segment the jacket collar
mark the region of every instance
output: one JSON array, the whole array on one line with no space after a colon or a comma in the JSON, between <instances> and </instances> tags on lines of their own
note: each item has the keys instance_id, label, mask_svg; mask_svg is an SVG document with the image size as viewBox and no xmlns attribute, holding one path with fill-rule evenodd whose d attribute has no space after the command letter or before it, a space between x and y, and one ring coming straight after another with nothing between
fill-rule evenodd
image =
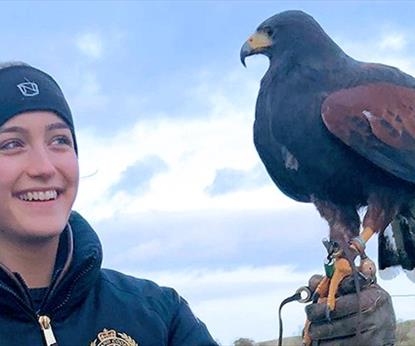
<instances>
[{"instance_id":1,"label":"jacket collar","mask_svg":"<svg viewBox=\"0 0 415 346\"><path fill-rule=\"evenodd\" d=\"M100 242L95 232L85 219L81 215L76 212L72 212L69 219L68 225L62 233L55 268L54 274L51 285L40 310L38 314L45 314L54 319L64 318L74 305L78 304L86 296L98 277L100 272L102 257L102 250ZM7 312L20 317L23 309L31 317L37 316L28 297L27 288L20 276L15 273L11 273L5 266L0 266L0 307L7 310Z\"/></svg>"},{"instance_id":2,"label":"jacket collar","mask_svg":"<svg viewBox=\"0 0 415 346\"><path fill-rule=\"evenodd\" d=\"M72 212L68 224L68 230L71 235L67 238L71 244L68 247L67 257L62 270L52 285L46 301L41 309L47 314L53 315L55 319L66 315L65 312L84 298L99 276L102 260L102 248L97 235L87 221L81 215L76 212Z\"/></svg>"}]
</instances>

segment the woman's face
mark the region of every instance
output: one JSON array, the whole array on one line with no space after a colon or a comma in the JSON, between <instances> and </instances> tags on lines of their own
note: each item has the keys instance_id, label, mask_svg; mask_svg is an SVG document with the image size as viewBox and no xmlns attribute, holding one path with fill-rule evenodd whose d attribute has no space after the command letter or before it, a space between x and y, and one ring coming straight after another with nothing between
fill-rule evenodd
<instances>
[{"instance_id":1,"label":"woman's face","mask_svg":"<svg viewBox=\"0 0 415 346\"><path fill-rule=\"evenodd\" d=\"M0 127L0 242L3 240L28 242L39 241L58 236L66 225L78 189L79 177L78 159L74 149L72 134L66 123L53 112L46 111L24 112L12 118Z\"/></svg>"}]
</instances>

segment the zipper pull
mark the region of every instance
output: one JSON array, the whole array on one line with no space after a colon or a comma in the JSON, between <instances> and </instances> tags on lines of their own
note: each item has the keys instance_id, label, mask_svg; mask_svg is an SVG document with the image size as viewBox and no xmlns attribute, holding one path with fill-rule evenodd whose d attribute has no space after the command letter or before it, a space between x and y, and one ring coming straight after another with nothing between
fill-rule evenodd
<instances>
[{"instance_id":1,"label":"zipper pull","mask_svg":"<svg viewBox=\"0 0 415 346\"><path fill-rule=\"evenodd\" d=\"M40 325L46 341L46 345L49 346L58 346L58 345L54 336L50 322L52 322L51 321L49 317L45 315L41 316L39 316L38 321Z\"/></svg>"}]
</instances>

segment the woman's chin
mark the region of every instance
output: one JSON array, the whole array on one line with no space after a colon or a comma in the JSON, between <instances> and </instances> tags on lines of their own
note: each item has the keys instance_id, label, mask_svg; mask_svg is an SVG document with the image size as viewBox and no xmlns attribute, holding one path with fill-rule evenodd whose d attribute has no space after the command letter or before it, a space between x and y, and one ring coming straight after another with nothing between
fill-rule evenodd
<instances>
[{"instance_id":1,"label":"woman's chin","mask_svg":"<svg viewBox=\"0 0 415 346\"><path fill-rule=\"evenodd\" d=\"M38 222L34 222L29 224L21 223L19 227L14 229L12 237L24 242L27 243L38 243L47 242L55 238L60 236L66 225L66 221L56 220L49 220L46 222L41 222L41 220L37 220Z\"/></svg>"}]
</instances>

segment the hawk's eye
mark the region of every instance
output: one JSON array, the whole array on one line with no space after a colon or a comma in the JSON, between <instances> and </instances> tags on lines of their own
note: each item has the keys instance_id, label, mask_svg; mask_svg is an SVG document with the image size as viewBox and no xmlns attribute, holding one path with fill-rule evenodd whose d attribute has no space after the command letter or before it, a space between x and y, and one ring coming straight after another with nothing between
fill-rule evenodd
<instances>
[{"instance_id":1,"label":"hawk's eye","mask_svg":"<svg viewBox=\"0 0 415 346\"><path fill-rule=\"evenodd\" d=\"M267 26L263 28L262 31L268 35L270 37L272 37L273 33L273 29L271 27Z\"/></svg>"}]
</instances>

